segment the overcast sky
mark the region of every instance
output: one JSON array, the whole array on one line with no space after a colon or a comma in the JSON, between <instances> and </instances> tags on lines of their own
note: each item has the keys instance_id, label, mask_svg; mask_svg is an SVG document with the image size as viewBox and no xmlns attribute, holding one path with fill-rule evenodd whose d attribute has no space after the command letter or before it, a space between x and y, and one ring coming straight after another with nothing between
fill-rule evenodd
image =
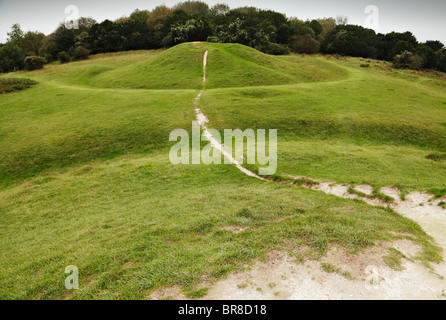
<instances>
[{"instance_id":1,"label":"overcast sky","mask_svg":"<svg viewBox=\"0 0 446 320\"><path fill-rule=\"evenodd\" d=\"M426 0L422 1L404 0L290 0L265 0L259 1L237 0L202 0L211 6L217 3L226 3L232 8L243 6L253 6L264 9L271 9L285 14L289 17L297 17L302 20L327 17L346 16L351 24L367 26L365 8L369 5L375 5L379 11L379 27L376 31L381 33L412 31L419 41L434 40L439 40L446 44L446 0ZM136 9L151 9L162 4L169 6L176 4L179 0L48 0L0 0L0 42L5 42L12 23L19 23L24 31L40 31L46 34L53 32L60 22L64 21L69 14L65 14L65 8L69 5L77 6L80 16L93 18L100 22L106 19L112 20L123 16L127 16Z\"/></svg>"}]
</instances>

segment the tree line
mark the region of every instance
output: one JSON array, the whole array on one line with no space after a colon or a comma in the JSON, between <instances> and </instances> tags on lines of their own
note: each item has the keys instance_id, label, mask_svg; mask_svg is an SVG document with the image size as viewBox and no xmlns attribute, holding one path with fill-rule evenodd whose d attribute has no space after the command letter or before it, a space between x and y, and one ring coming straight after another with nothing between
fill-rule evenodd
<instances>
[{"instance_id":1,"label":"tree line","mask_svg":"<svg viewBox=\"0 0 446 320\"><path fill-rule=\"evenodd\" d=\"M106 20L100 23L91 18L80 18L77 22L78 28L67 28L62 24L50 35L29 31L24 33L18 24L13 25L8 35L7 43L0 45L0 73L23 69L33 70L42 67L44 63L59 60L63 63L75 60L87 59L90 54L134 50L168 48L180 43L192 41L205 41L223 43L240 43L257 49L265 53L277 55L289 54L290 52L310 54L319 53L342 55L393 61L395 67L418 69L433 69L446 72L446 49L441 41L427 41L421 44L412 33L408 31L403 33L393 32L386 34L376 34L374 30L355 25L349 25L345 18L327 18L304 21L270 10L263 10L253 7L246 7L231 9L225 4L218 4L212 7L201 1L185 1L171 7L159 6L152 10L136 10L128 17L123 17L114 21Z\"/></svg>"}]
</instances>

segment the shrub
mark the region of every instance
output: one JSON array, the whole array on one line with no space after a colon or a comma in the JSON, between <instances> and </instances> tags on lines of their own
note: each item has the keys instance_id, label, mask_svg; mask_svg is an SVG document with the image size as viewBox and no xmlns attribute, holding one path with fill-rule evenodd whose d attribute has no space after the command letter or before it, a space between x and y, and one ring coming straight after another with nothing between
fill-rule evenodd
<instances>
[{"instance_id":1,"label":"shrub","mask_svg":"<svg viewBox=\"0 0 446 320\"><path fill-rule=\"evenodd\" d=\"M270 42L266 44L258 47L257 49L265 53L273 55L285 55L290 53L290 52L289 48L285 46L280 44Z\"/></svg>"},{"instance_id":2,"label":"shrub","mask_svg":"<svg viewBox=\"0 0 446 320\"><path fill-rule=\"evenodd\" d=\"M313 38L310 34L306 34L304 35L296 35L291 37L290 42L290 47L293 52L300 53L312 54L318 52L320 47L319 42Z\"/></svg>"},{"instance_id":3,"label":"shrub","mask_svg":"<svg viewBox=\"0 0 446 320\"><path fill-rule=\"evenodd\" d=\"M47 61L45 58L38 56L27 56L24 61L25 65L25 69L30 71L35 70L42 69L45 63L46 65Z\"/></svg>"},{"instance_id":4,"label":"shrub","mask_svg":"<svg viewBox=\"0 0 446 320\"><path fill-rule=\"evenodd\" d=\"M47 62L48 63L53 61L54 59L52 55L48 53L45 53L43 56Z\"/></svg>"},{"instance_id":5,"label":"shrub","mask_svg":"<svg viewBox=\"0 0 446 320\"><path fill-rule=\"evenodd\" d=\"M63 51L61 52L60 52L58 56L61 63L67 63L71 61L71 57L70 56L67 52Z\"/></svg>"},{"instance_id":6,"label":"shrub","mask_svg":"<svg viewBox=\"0 0 446 320\"><path fill-rule=\"evenodd\" d=\"M0 72L8 72L13 71L17 69L22 69L24 64L24 59L25 57L22 49L18 46L11 43L8 43L0 48Z\"/></svg>"},{"instance_id":7,"label":"shrub","mask_svg":"<svg viewBox=\"0 0 446 320\"><path fill-rule=\"evenodd\" d=\"M446 50L440 50L436 55L436 63L437 69L443 72L446 72Z\"/></svg>"},{"instance_id":8,"label":"shrub","mask_svg":"<svg viewBox=\"0 0 446 320\"><path fill-rule=\"evenodd\" d=\"M216 36L210 36L207 38L207 42L215 43L219 43L220 41L218 37Z\"/></svg>"},{"instance_id":9,"label":"shrub","mask_svg":"<svg viewBox=\"0 0 446 320\"><path fill-rule=\"evenodd\" d=\"M73 50L73 55L72 53L73 59L74 60L84 60L88 59L90 52L85 47L79 46Z\"/></svg>"},{"instance_id":10,"label":"shrub","mask_svg":"<svg viewBox=\"0 0 446 320\"><path fill-rule=\"evenodd\" d=\"M401 54L395 56L393 62L393 67L397 69L408 69L419 70L421 67L423 63L422 58L417 55L412 53L413 52L405 51Z\"/></svg>"}]
</instances>

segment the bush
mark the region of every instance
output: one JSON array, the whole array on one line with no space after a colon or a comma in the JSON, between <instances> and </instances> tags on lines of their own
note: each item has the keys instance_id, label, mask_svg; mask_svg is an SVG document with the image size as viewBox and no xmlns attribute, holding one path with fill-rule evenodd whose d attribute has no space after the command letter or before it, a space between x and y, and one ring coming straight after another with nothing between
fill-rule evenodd
<instances>
[{"instance_id":1,"label":"bush","mask_svg":"<svg viewBox=\"0 0 446 320\"><path fill-rule=\"evenodd\" d=\"M46 65L47 61L45 58L38 56L29 56L24 59L25 69L30 71L35 70L42 69L45 63Z\"/></svg>"},{"instance_id":2,"label":"bush","mask_svg":"<svg viewBox=\"0 0 446 320\"><path fill-rule=\"evenodd\" d=\"M422 58L417 55L412 53L413 52L405 51L401 54L395 56L393 62L393 67L397 69L408 69L419 70L421 67L423 63Z\"/></svg>"},{"instance_id":3,"label":"bush","mask_svg":"<svg viewBox=\"0 0 446 320\"><path fill-rule=\"evenodd\" d=\"M290 47L293 52L311 54L316 53L319 51L320 45L318 41L314 39L311 35L307 34L303 35L296 35L290 38Z\"/></svg>"},{"instance_id":4,"label":"bush","mask_svg":"<svg viewBox=\"0 0 446 320\"><path fill-rule=\"evenodd\" d=\"M269 42L268 44L261 46L260 45L257 49L267 54L276 55L285 55L290 53L290 52L289 48L285 46L280 44L274 43Z\"/></svg>"},{"instance_id":5,"label":"bush","mask_svg":"<svg viewBox=\"0 0 446 320\"><path fill-rule=\"evenodd\" d=\"M22 49L16 45L8 43L0 48L0 72L8 72L20 69L22 69L24 65L24 59L25 57Z\"/></svg>"},{"instance_id":6,"label":"bush","mask_svg":"<svg viewBox=\"0 0 446 320\"><path fill-rule=\"evenodd\" d=\"M60 63L67 63L71 61L71 57L70 56L67 52L63 51L61 52L60 52L58 56L60 61Z\"/></svg>"},{"instance_id":7,"label":"bush","mask_svg":"<svg viewBox=\"0 0 446 320\"><path fill-rule=\"evenodd\" d=\"M219 43L220 41L220 39L216 36L210 36L207 38L207 42L215 43Z\"/></svg>"},{"instance_id":8,"label":"bush","mask_svg":"<svg viewBox=\"0 0 446 320\"><path fill-rule=\"evenodd\" d=\"M46 52L43 56L47 62L48 63L54 61L53 56L51 54L47 53Z\"/></svg>"},{"instance_id":9,"label":"bush","mask_svg":"<svg viewBox=\"0 0 446 320\"><path fill-rule=\"evenodd\" d=\"M73 50L73 55L72 53L73 60L85 60L89 58L90 51L85 48L86 47L79 46Z\"/></svg>"},{"instance_id":10,"label":"bush","mask_svg":"<svg viewBox=\"0 0 446 320\"><path fill-rule=\"evenodd\" d=\"M437 69L443 72L446 72L446 50L440 50L436 55L436 63Z\"/></svg>"}]
</instances>

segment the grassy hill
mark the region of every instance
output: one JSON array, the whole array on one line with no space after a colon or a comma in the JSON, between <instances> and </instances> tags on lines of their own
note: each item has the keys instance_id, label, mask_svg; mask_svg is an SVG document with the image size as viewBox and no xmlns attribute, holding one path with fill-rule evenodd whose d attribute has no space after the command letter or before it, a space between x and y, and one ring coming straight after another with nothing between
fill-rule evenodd
<instances>
[{"instance_id":1,"label":"grassy hill","mask_svg":"<svg viewBox=\"0 0 446 320\"><path fill-rule=\"evenodd\" d=\"M87 61L63 65L53 64L40 71L8 74L4 77L29 78L38 82L32 88L0 96L0 298L57 298L148 298L156 288L178 285L192 298L204 292L194 290L204 279L215 280L274 249L295 248L305 243L313 248L315 256L323 254L331 244L337 244L352 252L357 252L380 241L409 238L423 246L421 259L426 262L441 261L440 250L419 226L388 209L372 207L360 201L342 199L289 185L264 182L244 176L235 167L226 165L173 166L169 161L169 132L177 128L189 129L195 116L191 104L202 87L202 55L208 48L207 85L199 106L210 120L209 128L255 128L278 129L279 174L296 174L347 182L367 182L377 185L398 185L402 189L442 189L446 180L446 164L440 156L436 162L426 156L446 153L446 81L411 72L391 70L380 62L372 61L370 68L359 68L360 59L335 60L317 56L268 56L241 45L197 43L181 45L165 51L145 51L98 55ZM63 287L67 265L76 265L80 271L80 290L69 291ZM246 231L237 234L230 231L230 227L240 227Z\"/></svg>"}]
</instances>

